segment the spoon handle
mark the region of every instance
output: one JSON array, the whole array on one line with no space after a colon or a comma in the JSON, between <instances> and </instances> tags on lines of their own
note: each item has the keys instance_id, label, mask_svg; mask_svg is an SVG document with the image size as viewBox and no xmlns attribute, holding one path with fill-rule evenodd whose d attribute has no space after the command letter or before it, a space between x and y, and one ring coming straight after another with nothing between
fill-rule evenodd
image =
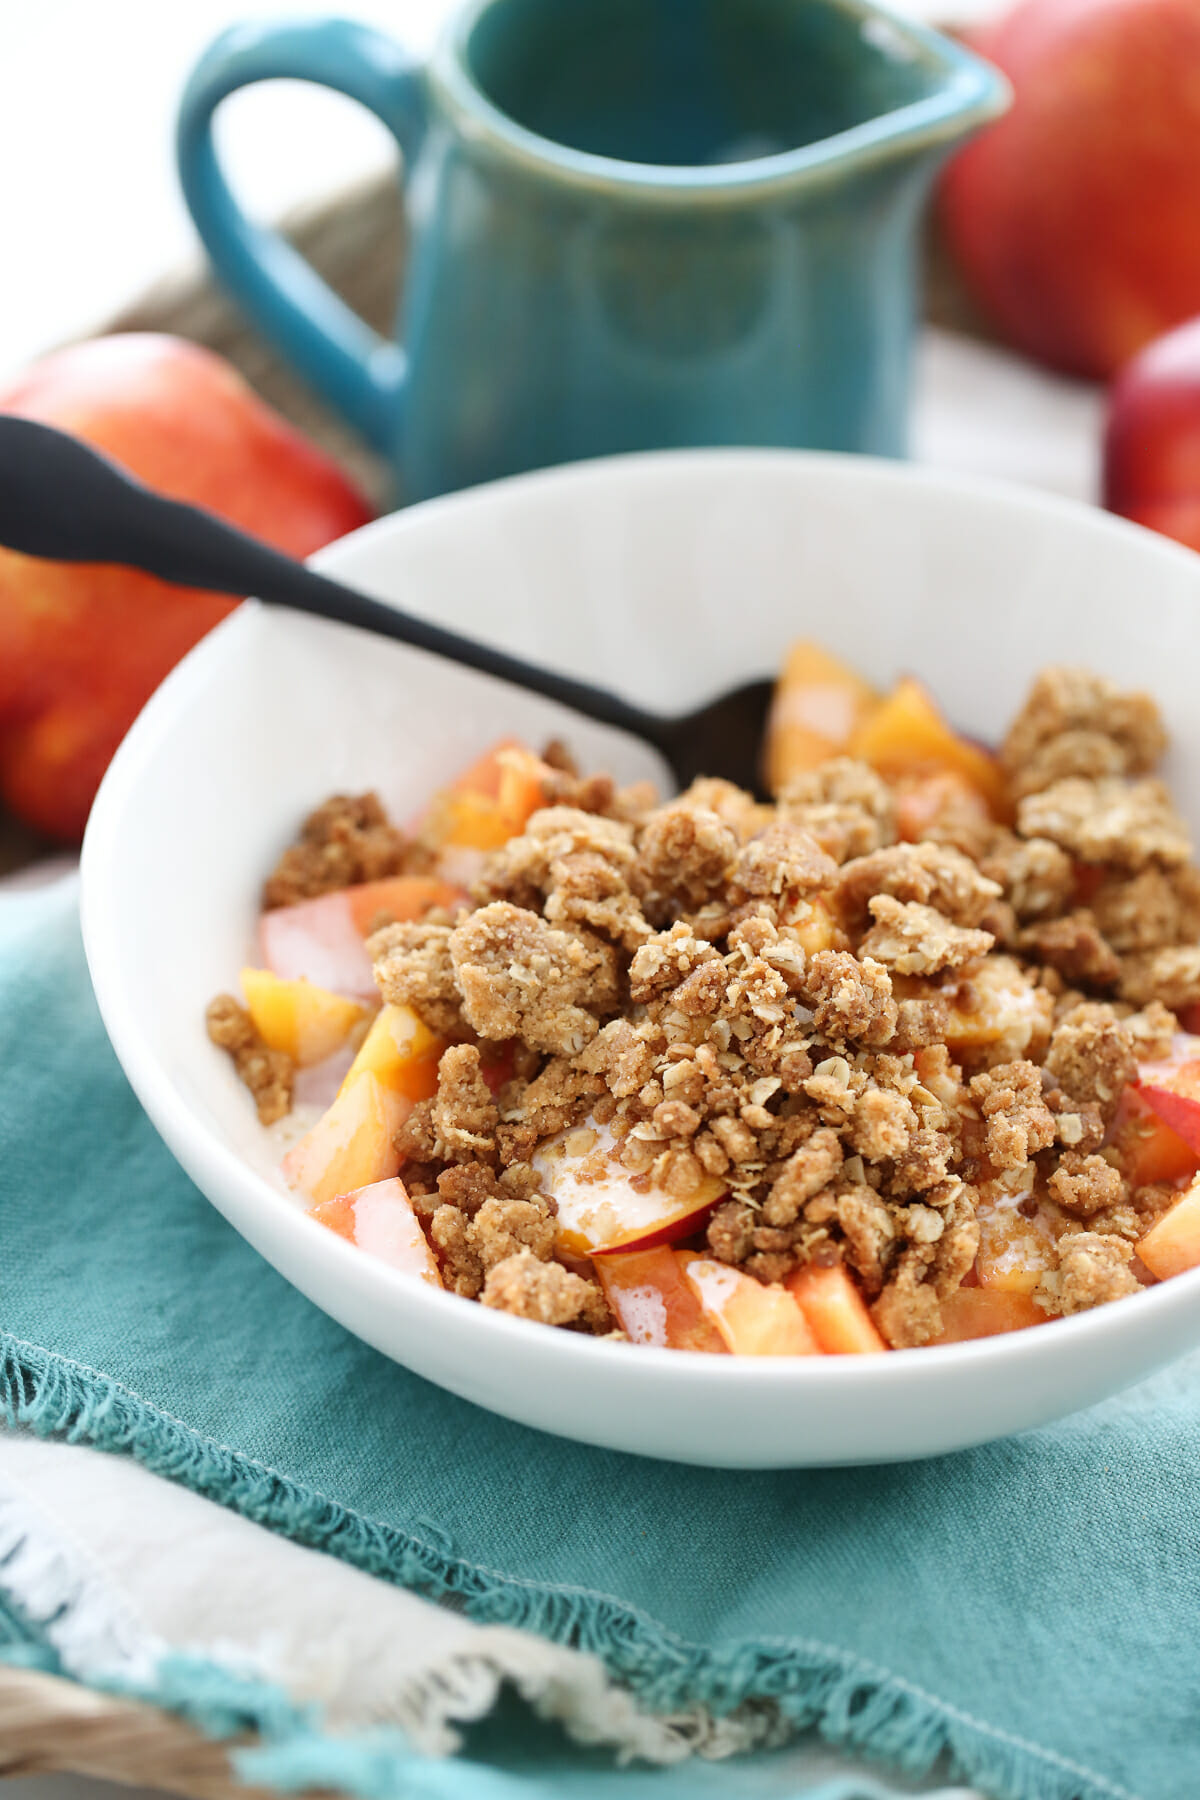
<instances>
[{"instance_id":1,"label":"spoon handle","mask_svg":"<svg viewBox=\"0 0 1200 1800\"><path fill-rule=\"evenodd\" d=\"M386 636L526 689L653 743L669 758L668 723L601 688L555 672L429 622L326 577L203 510L156 493L77 438L34 420L0 414L0 544L30 556L63 561L111 563L136 568L173 584L240 596L246 595Z\"/></svg>"}]
</instances>

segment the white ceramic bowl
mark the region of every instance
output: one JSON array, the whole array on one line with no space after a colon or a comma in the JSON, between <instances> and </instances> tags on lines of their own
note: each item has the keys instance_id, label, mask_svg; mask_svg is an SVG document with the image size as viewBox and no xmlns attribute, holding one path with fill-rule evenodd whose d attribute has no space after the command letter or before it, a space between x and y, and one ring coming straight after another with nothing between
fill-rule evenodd
<instances>
[{"instance_id":1,"label":"white ceramic bowl","mask_svg":"<svg viewBox=\"0 0 1200 1800\"><path fill-rule=\"evenodd\" d=\"M664 773L644 747L493 682L359 633L248 604L204 641L155 694L116 756L93 812L83 858L84 933L97 996L116 1050L146 1110L183 1166L229 1221L305 1295L383 1353L480 1405L569 1438L697 1464L756 1467L891 1461L951 1450L1038 1424L1115 1392L1200 1341L1200 1271L1087 1315L983 1342L874 1357L812 1360L711 1358L600 1342L512 1319L406 1279L307 1219L278 1176L247 1096L203 1031L205 1001L233 983L249 948L260 882L304 812L330 791L378 786L400 816L501 733L567 733L587 763L627 778ZM1080 660L1158 695L1174 738L1169 776L1192 825L1200 825L1200 558L1097 512L1021 491L863 459L738 450L605 460L479 488L384 519L323 552L317 564L382 596L664 707L689 707L723 687L773 670L791 638L812 634L882 684L908 669L923 675L961 726L986 738L998 734L1038 666Z\"/></svg>"}]
</instances>

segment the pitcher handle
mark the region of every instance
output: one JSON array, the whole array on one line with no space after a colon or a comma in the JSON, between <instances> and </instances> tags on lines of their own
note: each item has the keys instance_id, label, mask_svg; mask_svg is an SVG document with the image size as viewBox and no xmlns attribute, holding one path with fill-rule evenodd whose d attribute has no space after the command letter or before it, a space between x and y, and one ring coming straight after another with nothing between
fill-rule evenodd
<instances>
[{"instance_id":1,"label":"pitcher handle","mask_svg":"<svg viewBox=\"0 0 1200 1800\"><path fill-rule=\"evenodd\" d=\"M307 380L383 455L393 456L400 426L407 361L402 347L377 335L279 234L254 224L239 206L221 168L213 143L213 118L218 105L235 90L264 80L291 78L329 87L363 104L395 135L403 156L406 177L416 158L427 120L421 65L386 36L353 22L331 18L238 25L221 34L201 57L184 90L177 126L177 161L185 199L216 272L250 317Z\"/></svg>"}]
</instances>

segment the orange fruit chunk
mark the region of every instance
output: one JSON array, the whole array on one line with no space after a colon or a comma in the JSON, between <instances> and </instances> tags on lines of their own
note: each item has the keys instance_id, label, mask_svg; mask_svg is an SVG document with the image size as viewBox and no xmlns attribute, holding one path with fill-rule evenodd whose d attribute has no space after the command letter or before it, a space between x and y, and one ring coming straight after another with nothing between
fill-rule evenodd
<instances>
[{"instance_id":1,"label":"orange fruit chunk","mask_svg":"<svg viewBox=\"0 0 1200 1800\"><path fill-rule=\"evenodd\" d=\"M886 1351L888 1347L875 1327L861 1295L844 1267L840 1264L828 1267L811 1265L798 1269L787 1279L785 1286L799 1305L819 1349L825 1354L860 1354Z\"/></svg>"},{"instance_id":2,"label":"orange fruit chunk","mask_svg":"<svg viewBox=\"0 0 1200 1800\"><path fill-rule=\"evenodd\" d=\"M777 683L766 727L764 767L768 789L777 794L790 781L844 751L853 733L880 700L875 689L847 665L809 639L792 644Z\"/></svg>"},{"instance_id":3,"label":"orange fruit chunk","mask_svg":"<svg viewBox=\"0 0 1200 1800\"><path fill-rule=\"evenodd\" d=\"M685 1279L677 1255L665 1245L654 1248L613 1252L595 1257L593 1266L614 1315L631 1342L698 1352L727 1353L727 1345L714 1325L706 1318L694 1292Z\"/></svg>"}]
</instances>

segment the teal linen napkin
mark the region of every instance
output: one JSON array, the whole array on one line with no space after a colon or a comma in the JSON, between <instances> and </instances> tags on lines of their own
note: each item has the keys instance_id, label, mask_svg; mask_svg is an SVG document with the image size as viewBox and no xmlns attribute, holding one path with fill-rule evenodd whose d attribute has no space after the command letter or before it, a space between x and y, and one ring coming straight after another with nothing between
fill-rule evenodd
<instances>
[{"instance_id":1,"label":"teal linen napkin","mask_svg":"<svg viewBox=\"0 0 1200 1800\"><path fill-rule=\"evenodd\" d=\"M939 1758L999 1800L1181 1800L1200 1791L1199 1510L1200 1359L1191 1358L1123 1397L1060 1425L952 1457L892 1468L755 1474L692 1470L580 1447L502 1421L438 1390L367 1349L296 1293L236 1236L178 1169L139 1109L106 1042L87 982L72 895L20 906L18 925L0 938L0 1320L8 1419L119 1451L296 1539L433 1595L453 1596L479 1620L523 1626L596 1653L654 1709L771 1697L796 1724L918 1774ZM705 1771L565 1776L510 1772L513 1794L659 1795L783 1793L776 1758Z\"/></svg>"}]
</instances>

